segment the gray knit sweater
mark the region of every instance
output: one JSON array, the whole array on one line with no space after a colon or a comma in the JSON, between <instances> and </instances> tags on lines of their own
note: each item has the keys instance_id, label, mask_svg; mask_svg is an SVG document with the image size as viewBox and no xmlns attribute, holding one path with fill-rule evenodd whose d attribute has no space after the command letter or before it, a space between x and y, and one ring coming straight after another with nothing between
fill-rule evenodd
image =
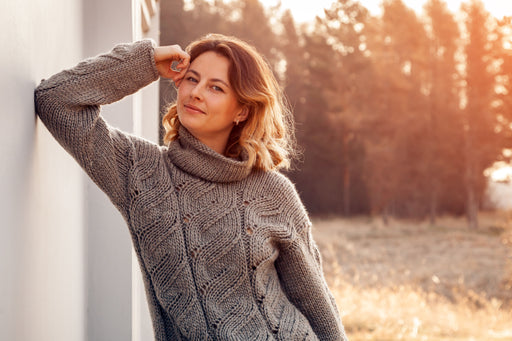
<instances>
[{"instance_id":1,"label":"gray knit sweater","mask_svg":"<svg viewBox=\"0 0 512 341\"><path fill-rule=\"evenodd\" d=\"M278 172L249 170L246 161L226 158L201 143L183 128L179 132L179 138L168 147L162 147L110 127L100 115L100 106L117 101L156 80L159 76L154 63L152 41L147 40L129 44L118 45L109 53L86 60L43 81L35 91L36 112L61 145L72 155L95 182L108 196L126 220L142 271L156 340L346 340L345 333L333 298L323 277L319 254L311 235L311 223L292 183Z\"/></svg>"}]
</instances>

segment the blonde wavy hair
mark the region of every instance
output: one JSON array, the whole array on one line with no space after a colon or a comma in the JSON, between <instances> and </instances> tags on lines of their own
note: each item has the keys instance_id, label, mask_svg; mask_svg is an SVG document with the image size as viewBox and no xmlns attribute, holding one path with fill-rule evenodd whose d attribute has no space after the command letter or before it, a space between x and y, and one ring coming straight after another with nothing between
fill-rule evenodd
<instances>
[{"instance_id":1,"label":"blonde wavy hair","mask_svg":"<svg viewBox=\"0 0 512 341\"><path fill-rule=\"evenodd\" d=\"M185 49L191 56L191 63L200 55L211 50L227 58L230 62L228 73L229 81L240 103L248 109L248 118L233 127L228 142L225 153L227 157L237 158L244 154L248 156L248 166L261 170L288 169L295 149L295 141L293 131L293 119L281 88L267 63L254 47L237 38L218 34L210 34L192 43ZM164 141L167 144L177 139L180 122L178 117L176 101L169 108L162 121L165 130Z\"/></svg>"}]
</instances>

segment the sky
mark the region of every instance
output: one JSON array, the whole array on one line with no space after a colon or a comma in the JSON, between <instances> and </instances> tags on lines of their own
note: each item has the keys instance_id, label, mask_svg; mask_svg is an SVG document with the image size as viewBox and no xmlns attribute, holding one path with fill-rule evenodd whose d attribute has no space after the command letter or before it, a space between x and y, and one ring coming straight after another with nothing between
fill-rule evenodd
<instances>
[{"instance_id":1,"label":"sky","mask_svg":"<svg viewBox=\"0 0 512 341\"><path fill-rule=\"evenodd\" d=\"M308 1L286 0L281 0L282 7L290 9L296 21L300 22L311 21L317 16L323 16L323 8L328 8L334 0L318 0ZM508 15L508 16L512 16L512 0L483 0L486 9L493 15L498 18ZM381 0L359 0L360 3L374 14L379 14ZM420 13L426 0L403 0L406 5ZM454 12L458 11L463 0L446 0L449 9ZM279 0L260 0L264 5L268 6L277 4Z\"/></svg>"}]
</instances>

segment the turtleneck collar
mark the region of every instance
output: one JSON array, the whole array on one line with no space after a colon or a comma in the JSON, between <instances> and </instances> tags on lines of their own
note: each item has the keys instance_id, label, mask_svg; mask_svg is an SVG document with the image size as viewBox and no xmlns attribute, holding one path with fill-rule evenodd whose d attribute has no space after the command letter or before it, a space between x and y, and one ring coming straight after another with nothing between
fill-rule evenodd
<instances>
[{"instance_id":1,"label":"turtleneck collar","mask_svg":"<svg viewBox=\"0 0 512 341\"><path fill-rule=\"evenodd\" d=\"M230 182L239 181L245 178L250 174L251 170L248 166L247 157L243 157L242 161L226 157L216 152L204 144L196 138L184 127L180 125L178 139L170 143L168 150L168 156L171 162L183 171L199 178L213 182Z\"/></svg>"}]
</instances>

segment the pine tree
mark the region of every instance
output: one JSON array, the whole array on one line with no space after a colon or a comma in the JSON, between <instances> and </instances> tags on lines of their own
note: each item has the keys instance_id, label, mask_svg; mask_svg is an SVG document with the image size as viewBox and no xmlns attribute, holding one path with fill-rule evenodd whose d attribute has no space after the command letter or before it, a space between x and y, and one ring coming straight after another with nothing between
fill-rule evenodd
<instances>
[{"instance_id":1,"label":"pine tree","mask_svg":"<svg viewBox=\"0 0 512 341\"><path fill-rule=\"evenodd\" d=\"M460 97L458 85L459 76L457 71L456 56L460 33L452 13L450 13L445 2L441 0L429 0L425 6L429 32L429 83L427 88L429 105L426 138L428 140L426 153L423 161L426 167L427 177L428 202L430 223L435 224L437 214L442 210L454 212L464 206L464 197L459 194L463 192L464 185L460 175L464 173L463 152L463 125L460 108Z\"/></svg>"},{"instance_id":2,"label":"pine tree","mask_svg":"<svg viewBox=\"0 0 512 341\"><path fill-rule=\"evenodd\" d=\"M408 8L399 0L384 1L382 18L374 18L368 29L368 44L375 75L371 90L374 95L374 100L369 106L366 137L367 145L368 180L372 201L372 210L376 213L382 213L385 222L389 214L404 216L420 216L424 213L426 188L424 158L426 147L425 134L427 117L425 113L428 106L424 89L428 79L428 41L424 27L414 12Z\"/></svg>"},{"instance_id":3,"label":"pine tree","mask_svg":"<svg viewBox=\"0 0 512 341\"><path fill-rule=\"evenodd\" d=\"M469 227L474 229L478 228L478 214L485 186L485 180L483 172L496 158L501 153L495 129L497 124L492 107L495 85L494 79L496 70L494 63L492 38L490 34L493 20L485 9L483 3L479 0L472 0L463 8L466 15L465 24L467 35L467 41L465 47L466 62L465 93L467 104L464 110L465 116L465 152L466 172L465 177L467 198L467 215Z\"/></svg>"}]
</instances>

